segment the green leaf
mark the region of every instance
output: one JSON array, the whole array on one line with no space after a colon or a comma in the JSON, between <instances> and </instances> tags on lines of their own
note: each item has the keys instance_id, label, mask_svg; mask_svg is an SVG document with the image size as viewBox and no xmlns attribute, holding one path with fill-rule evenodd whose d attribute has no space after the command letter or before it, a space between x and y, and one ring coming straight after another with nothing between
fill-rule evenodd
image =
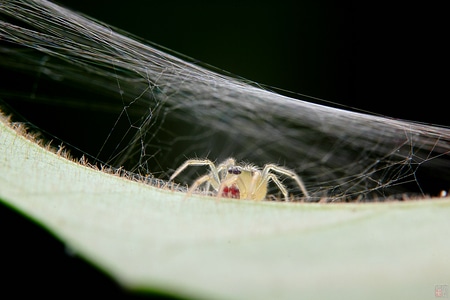
<instances>
[{"instance_id":1,"label":"green leaf","mask_svg":"<svg viewBox=\"0 0 450 300\"><path fill-rule=\"evenodd\" d=\"M28 216L46 228L79 255L105 271L126 288L132 290L157 290L194 298L251 299L332 299L392 299L397 298L424 299L433 297L436 284L450 284L450 199L398 203L358 204L317 204L243 201L194 195L187 199L183 193L162 189L109 174L75 163L47 150L18 134L0 121L0 199Z\"/></svg>"}]
</instances>

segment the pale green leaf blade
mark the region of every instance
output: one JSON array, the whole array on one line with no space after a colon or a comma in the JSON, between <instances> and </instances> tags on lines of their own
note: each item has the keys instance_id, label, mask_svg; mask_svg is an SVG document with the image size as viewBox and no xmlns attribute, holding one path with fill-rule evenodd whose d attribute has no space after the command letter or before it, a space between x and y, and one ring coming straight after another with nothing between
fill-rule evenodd
<instances>
[{"instance_id":1,"label":"pale green leaf blade","mask_svg":"<svg viewBox=\"0 0 450 300\"><path fill-rule=\"evenodd\" d=\"M338 297L344 299L383 299L392 298L424 299L433 297L436 284L450 284L450 238L450 200L425 201L408 203L332 205L237 201L195 196L185 199L183 194L131 181L82 166L50 152L19 135L4 124L0 122L0 198L40 223L64 242L76 253L104 270L125 287L132 290L155 289L194 298L247 299L326 299Z\"/></svg>"}]
</instances>

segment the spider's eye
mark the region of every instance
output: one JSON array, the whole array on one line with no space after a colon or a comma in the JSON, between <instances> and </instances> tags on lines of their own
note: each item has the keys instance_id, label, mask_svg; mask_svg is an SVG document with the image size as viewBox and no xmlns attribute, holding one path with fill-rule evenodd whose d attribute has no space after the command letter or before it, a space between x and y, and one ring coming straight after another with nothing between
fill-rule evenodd
<instances>
[{"instance_id":1,"label":"spider's eye","mask_svg":"<svg viewBox=\"0 0 450 300\"><path fill-rule=\"evenodd\" d=\"M241 170L239 168L235 167L234 168L232 167L228 169L228 174L232 174L237 175L241 174Z\"/></svg>"}]
</instances>

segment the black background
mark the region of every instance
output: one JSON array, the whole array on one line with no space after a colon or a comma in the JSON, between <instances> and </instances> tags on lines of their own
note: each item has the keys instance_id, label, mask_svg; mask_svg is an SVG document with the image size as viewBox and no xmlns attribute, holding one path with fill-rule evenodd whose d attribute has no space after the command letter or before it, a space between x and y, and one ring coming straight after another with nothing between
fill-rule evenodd
<instances>
[{"instance_id":1,"label":"black background","mask_svg":"<svg viewBox=\"0 0 450 300\"><path fill-rule=\"evenodd\" d=\"M432 5L357 1L229 1L225 2L181 1L91 1L88 6L82 1L64 0L59 2L107 23L125 30L143 38L216 67L259 83L392 117L446 125L450 122L436 105L442 104L443 96L437 92L444 81L439 71L444 71L441 53L445 53L444 19L440 17L440 8Z\"/></svg>"}]
</instances>

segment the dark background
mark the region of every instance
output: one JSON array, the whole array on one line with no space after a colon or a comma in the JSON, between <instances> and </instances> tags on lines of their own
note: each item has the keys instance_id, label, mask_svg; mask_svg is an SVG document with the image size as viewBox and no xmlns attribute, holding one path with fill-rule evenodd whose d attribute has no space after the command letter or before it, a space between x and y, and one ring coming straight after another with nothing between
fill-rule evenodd
<instances>
[{"instance_id":1,"label":"dark background","mask_svg":"<svg viewBox=\"0 0 450 300\"><path fill-rule=\"evenodd\" d=\"M445 53L445 19L440 16L441 8L432 5L357 1L331 1L327 0L311 1L225 1L221 2L187 1L108 1L104 0L90 1L88 5L83 1L61 0L60 3L143 38L208 64L259 83L392 117L445 125L449 124L446 113L436 106L443 103L443 96L438 91L445 81L439 71L444 71L441 53Z\"/></svg>"},{"instance_id":2,"label":"dark background","mask_svg":"<svg viewBox=\"0 0 450 300\"><path fill-rule=\"evenodd\" d=\"M446 82L443 55L446 35L441 35L443 28L438 7L395 4L384 5L377 2L343 1L282 1L222 2L218 4L182 1L61 1L59 3L148 40L216 67L259 83L289 91L323 99L331 102L393 117L438 124L449 125L445 104L447 95L439 91ZM38 295L59 294L56 285L64 290L64 295L76 292L85 295L97 292L117 295L121 291L113 282L79 258L67 255L63 244L54 240L48 233L2 205L0 209L0 219L3 225L1 258L15 264L3 264L2 271L9 278L7 286L19 293Z\"/></svg>"}]
</instances>

